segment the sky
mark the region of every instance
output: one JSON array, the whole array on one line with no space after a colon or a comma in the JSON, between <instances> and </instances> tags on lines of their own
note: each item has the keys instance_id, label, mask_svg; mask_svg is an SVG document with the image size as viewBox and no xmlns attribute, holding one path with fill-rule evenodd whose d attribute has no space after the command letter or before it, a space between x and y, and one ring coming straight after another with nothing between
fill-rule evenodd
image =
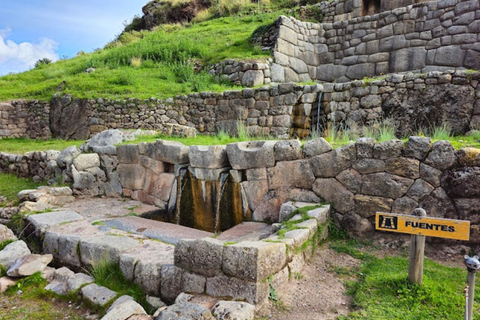
<instances>
[{"instance_id":1,"label":"sky","mask_svg":"<svg viewBox=\"0 0 480 320\"><path fill-rule=\"evenodd\" d=\"M125 20L130 22L134 15L142 15L141 9L149 0L0 0L0 76L10 73L17 73L31 69L39 59L47 58L53 61L67 57L73 57L80 51L90 52L105 45L123 30Z\"/></svg>"}]
</instances>

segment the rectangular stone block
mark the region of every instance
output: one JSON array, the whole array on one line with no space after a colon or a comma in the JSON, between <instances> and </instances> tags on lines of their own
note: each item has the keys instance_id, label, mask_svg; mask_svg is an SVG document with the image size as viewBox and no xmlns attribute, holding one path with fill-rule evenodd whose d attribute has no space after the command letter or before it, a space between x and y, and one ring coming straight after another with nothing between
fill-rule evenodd
<instances>
[{"instance_id":1,"label":"rectangular stone block","mask_svg":"<svg viewBox=\"0 0 480 320\"><path fill-rule=\"evenodd\" d=\"M222 266L222 260L224 245L222 241L208 238L197 240L180 240L175 247L174 257L175 265L188 271L191 272L209 277L217 275L221 272Z\"/></svg>"},{"instance_id":2,"label":"rectangular stone block","mask_svg":"<svg viewBox=\"0 0 480 320\"><path fill-rule=\"evenodd\" d=\"M268 282L253 282L231 277L227 277L223 273L215 277L207 279L206 289L206 293L211 296L218 297L226 297L235 300L245 300L252 304L261 305L267 301L269 290Z\"/></svg>"},{"instance_id":3,"label":"rectangular stone block","mask_svg":"<svg viewBox=\"0 0 480 320\"><path fill-rule=\"evenodd\" d=\"M285 244L264 242L249 242L245 241L234 245L226 246L224 250L222 270L227 275L247 280L256 281L260 281L277 272L285 266L286 262L286 249Z\"/></svg>"}]
</instances>

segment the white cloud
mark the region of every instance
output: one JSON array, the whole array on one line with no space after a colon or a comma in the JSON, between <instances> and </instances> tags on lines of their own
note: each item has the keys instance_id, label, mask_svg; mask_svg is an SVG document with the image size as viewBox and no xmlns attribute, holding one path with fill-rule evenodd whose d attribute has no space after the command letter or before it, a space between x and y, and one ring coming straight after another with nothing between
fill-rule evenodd
<instances>
[{"instance_id":1,"label":"white cloud","mask_svg":"<svg viewBox=\"0 0 480 320\"><path fill-rule=\"evenodd\" d=\"M53 61L59 60L58 54L55 52L58 47L58 43L51 39L47 38L40 38L36 43L28 42L17 43L7 38L10 30L4 29L0 31L0 74L25 71L34 66L35 62L40 59L47 58Z\"/></svg>"}]
</instances>

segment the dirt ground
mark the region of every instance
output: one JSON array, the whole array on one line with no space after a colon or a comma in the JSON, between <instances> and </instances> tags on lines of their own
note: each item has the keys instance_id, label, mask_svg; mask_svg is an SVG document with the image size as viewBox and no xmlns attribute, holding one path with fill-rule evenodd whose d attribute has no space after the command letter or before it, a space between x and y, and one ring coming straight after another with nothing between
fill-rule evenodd
<instances>
[{"instance_id":1,"label":"dirt ground","mask_svg":"<svg viewBox=\"0 0 480 320\"><path fill-rule=\"evenodd\" d=\"M346 295L345 281L352 279L348 274L348 270L352 271L360 267L360 261L346 254L340 254L330 249L328 244L323 244L316 252L302 270L300 279L291 280L285 289L278 293L280 303L269 302L257 315L256 319L293 320L320 320L335 319L341 315L346 315L351 311L352 298ZM464 268L463 255L472 253L469 247L457 244L444 244L426 243L425 257L447 266ZM401 237L397 236L389 238L376 239L369 250L374 249L372 253L379 257L388 256L403 256L408 257L410 236Z\"/></svg>"},{"instance_id":2,"label":"dirt ground","mask_svg":"<svg viewBox=\"0 0 480 320\"><path fill-rule=\"evenodd\" d=\"M271 303L260 311L256 318L263 319L288 320L298 319L307 320L319 320L334 319L340 315L344 315L348 314L352 300L345 292L344 280L348 279L349 276L339 277L335 271L335 267L343 270L355 268L359 266L360 261L346 254L340 254L328 248L328 244L322 247L317 249L314 255L305 266L299 276L301 279L293 279L287 284L285 289L278 293L280 303L275 304Z\"/></svg>"}]
</instances>

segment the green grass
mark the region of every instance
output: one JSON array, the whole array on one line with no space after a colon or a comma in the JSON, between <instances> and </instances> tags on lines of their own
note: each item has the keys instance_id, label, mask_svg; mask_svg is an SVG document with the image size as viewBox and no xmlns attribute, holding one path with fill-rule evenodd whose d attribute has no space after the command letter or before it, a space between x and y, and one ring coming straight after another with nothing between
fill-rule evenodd
<instances>
[{"instance_id":1,"label":"green grass","mask_svg":"<svg viewBox=\"0 0 480 320\"><path fill-rule=\"evenodd\" d=\"M23 138L5 138L0 140L0 151L2 152L18 154L23 154L30 151L62 150L70 146L74 145L79 146L85 142L84 140L80 140L70 141L55 139L43 140L38 140Z\"/></svg>"},{"instance_id":2,"label":"green grass","mask_svg":"<svg viewBox=\"0 0 480 320\"><path fill-rule=\"evenodd\" d=\"M8 199L6 203L12 203L10 202L18 203L18 199L17 195L20 191L28 189L35 189L41 185L40 183L34 183L31 179L19 178L12 174L0 173L0 194Z\"/></svg>"},{"instance_id":3,"label":"green grass","mask_svg":"<svg viewBox=\"0 0 480 320\"><path fill-rule=\"evenodd\" d=\"M85 308L68 308L67 304L78 304L78 298L74 295L62 297L57 295L50 291L47 291L43 288L48 284L46 280L42 278L39 272L30 276L20 279L18 283L14 286L9 288L0 299L2 306L0 310L0 320L13 320L28 319L47 320L68 319L77 320L86 319L81 314L86 312ZM21 295L16 294L18 290L22 290Z\"/></svg>"},{"instance_id":4,"label":"green grass","mask_svg":"<svg viewBox=\"0 0 480 320\"><path fill-rule=\"evenodd\" d=\"M224 145L237 142L246 141L246 140L241 137L238 137L226 135L198 135L195 137L175 137L158 134L159 135L147 136L142 136L135 140L131 141L124 141L119 145L132 144L136 144L142 142L149 143L153 143L159 140L164 140L177 141L182 143L187 146L196 145ZM271 137L260 137L250 137L247 141L254 140L276 140Z\"/></svg>"},{"instance_id":5,"label":"green grass","mask_svg":"<svg viewBox=\"0 0 480 320\"><path fill-rule=\"evenodd\" d=\"M347 293L353 297L353 312L347 316L340 316L340 320L358 319L381 320L385 319L420 320L434 320L443 319L448 320L463 319L464 305L464 289L467 271L463 269L447 267L425 258L423 284L421 286L410 284L407 279L409 259L405 257L391 257L379 258L370 252L372 248L352 239L331 241L330 247L339 252L348 254L362 261L360 269L353 271L342 268L334 268L337 274L356 277L356 280L346 281ZM474 309L478 310L480 290L476 289L476 305ZM478 312L473 319L480 319Z\"/></svg>"},{"instance_id":6,"label":"green grass","mask_svg":"<svg viewBox=\"0 0 480 320\"><path fill-rule=\"evenodd\" d=\"M233 88L231 84L217 81L205 71L194 74L193 61L205 65L227 59L267 58L269 54L261 51L251 43L250 37L257 28L273 23L282 12L255 15L226 17L186 26L161 26L153 32L142 34L143 39L134 39L131 43L78 56L74 58L53 63L19 74L8 75L0 78L0 101L12 99L33 99L50 100L62 81L67 82L63 92L82 98L94 98L98 97L116 99L127 98L164 98L201 91L222 91ZM95 72L85 73L86 68L95 67Z\"/></svg>"},{"instance_id":7,"label":"green grass","mask_svg":"<svg viewBox=\"0 0 480 320\"><path fill-rule=\"evenodd\" d=\"M118 263L110 262L105 261L107 260L101 260L95 265L90 273L93 278L95 279L95 283L101 286L104 286L116 292L118 297L124 295L129 295L134 298L134 300L143 306L148 312L148 307L145 295L139 285L135 284L130 281L126 280L122 272Z\"/></svg>"}]
</instances>

